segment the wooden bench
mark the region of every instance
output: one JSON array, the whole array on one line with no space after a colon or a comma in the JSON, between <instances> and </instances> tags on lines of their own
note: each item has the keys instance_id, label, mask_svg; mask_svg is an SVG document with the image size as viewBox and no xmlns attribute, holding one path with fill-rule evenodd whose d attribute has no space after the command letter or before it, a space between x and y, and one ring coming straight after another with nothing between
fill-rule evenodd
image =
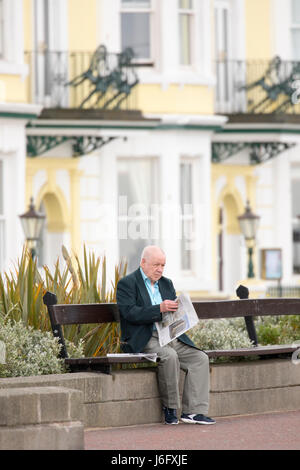
<instances>
[{"instance_id":1,"label":"wooden bench","mask_svg":"<svg viewBox=\"0 0 300 470\"><path fill-rule=\"evenodd\" d=\"M293 315L300 315L300 298L282 298L248 299L248 288L241 286L236 290L240 300L208 301L192 302L199 318L200 319L214 319L244 317L249 337L255 346L249 348L222 350L209 350L205 351L210 358L226 356L230 357L237 356L257 356L272 357L285 354L291 354L300 347L293 345L258 346L254 322L254 317L260 316ZM54 336L58 338L61 348L60 356L65 359L65 363L71 371L96 370L110 374L113 364L146 363L146 359L133 357L120 358L101 356L97 357L69 358L65 344L62 326L73 324L91 324L119 322L120 318L117 304L113 303L83 304L57 304L57 297L48 291L43 298L44 303L47 307Z\"/></svg>"}]
</instances>

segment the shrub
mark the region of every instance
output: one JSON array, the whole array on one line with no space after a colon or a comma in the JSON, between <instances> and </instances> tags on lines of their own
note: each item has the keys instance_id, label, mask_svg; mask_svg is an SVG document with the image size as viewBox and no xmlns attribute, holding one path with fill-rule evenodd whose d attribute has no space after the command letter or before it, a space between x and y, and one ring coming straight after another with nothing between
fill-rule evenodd
<instances>
[{"instance_id":1,"label":"shrub","mask_svg":"<svg viewBox=\"0 0 300 470\"><path fill-rule=\"evenodd\" d=\"M297 315L290 315L286 316L281 316L259 317L256 322L256 326L258 339L259 343L263 345L280 344L289 344L294 342L300 339L300 317Z\"/></svg>"},{"instance_id":2,"label":"shrub","mask_svg":"<svg viewBox=\"0 0 300 470\"><path fill-rule=\"evenodd\" d=\"M281 328L280 342L281 344L288 343L292 343L295 341L299 341L300 337L300 319L299 315L292 315L288 316L285 316L280 318L280 330Z\"/></svg>"},{"instance_id":3,"label":"shrub","mask_svg":"<svg viewBox=\"0 0 300 470\"><path fill-rule=\"evenodd\" d=\"M280 336L280 332L279 317L260 317L255 321L257 336L259 344L263 345L280 344L279 338Z\"/></svg>"},{"instance_id":4,"label":"shrub","mask_svg":"<svg viewBox=\"0 0 300 470\"><path fill-rule=\"evenodd\" d=\"M189 335L197 347L204 350L227 349L249 348L253 345L246 331L243 320L237 319L213 319L211 320L200 320L194 328L189 331Z\"/></svg>"}]
</instances>

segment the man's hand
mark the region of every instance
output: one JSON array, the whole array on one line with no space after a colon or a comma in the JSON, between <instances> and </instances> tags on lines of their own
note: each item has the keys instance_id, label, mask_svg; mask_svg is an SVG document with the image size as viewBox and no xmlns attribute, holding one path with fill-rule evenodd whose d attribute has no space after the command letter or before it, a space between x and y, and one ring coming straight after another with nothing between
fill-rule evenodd
<instances>
[{"instance_id":1,"label":"man's hand","mask_svg":"<svg viewBox=\"0 0 300 470\"><path fill-rule=\"evenodd\" d=\"M161 313L174 312L178 309L178 304L176 301L170 300L164 300L160 305L160 311Z\"/></svg>"}]
</instances>

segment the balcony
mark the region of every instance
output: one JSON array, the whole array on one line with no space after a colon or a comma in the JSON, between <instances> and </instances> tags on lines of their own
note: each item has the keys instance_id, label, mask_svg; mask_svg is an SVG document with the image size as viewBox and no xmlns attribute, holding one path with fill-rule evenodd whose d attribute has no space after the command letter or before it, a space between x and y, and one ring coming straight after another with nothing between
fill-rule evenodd
<instances>
[{"instance_id":1,"label":"balcony","mask_svg":"<svg viewBox=\"0 0 300 470\"><path fill-rule=\"evenodd\" d=\"M230 60L218 61L215 65L216 84L215 103L215 112L221 114L246 114L251 115L274 114L278 115L287 114L300 115L300 62L282 60L278 57L274 57L271 61L266 61L255 60L250 61Z\"/></svg>"},{"instance_id":2,"label":"balcony","mask_svg":"<svg viewBox=\"0 0 300 470\"><path fill-rule=\"evenodd\" d=\"M29 51L25 53L25 61L29 67L29 73L27 81L28 89L28 101L42 105L46 108L65 109L84 109L133 111L138 109L136 86L139 82L136 67L132 62L133 57L131 49L118 54L107 52L105 46L101 45L93 52L37 51ZM248 120L257 119L260 114L262 121L272 114L272 120L284 115L290 120L298 121L300 114L300 62L281 60L278 56L269 61L255 60L250 61L232 60L216 61L215 66L216 85L215 90L215 114L226 114Z\"/></svg>"},{"instance_id":3,"label":"balcony","mask_svg":"<svg viewBox=\"0 0 300 470\"><path fill-rule=\"evenodd\" d=\"M131 62L133 57L132 50L128 49L118 54L108 53L105 46L101 45L93 52L35 51L25 51L25 63L29 65L28 88L28 100L33 103L40 104L47 108L71 108L113 110L135 110L137 103L136 94L134 89L138 82L137 72Z\"/></svg>"}]
</instances>

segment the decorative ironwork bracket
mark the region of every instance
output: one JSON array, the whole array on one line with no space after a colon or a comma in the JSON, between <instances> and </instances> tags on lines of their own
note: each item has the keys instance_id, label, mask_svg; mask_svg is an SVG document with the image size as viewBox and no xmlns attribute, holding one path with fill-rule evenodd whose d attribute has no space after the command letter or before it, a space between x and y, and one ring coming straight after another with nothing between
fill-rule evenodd
<instances>
[{"instance_id":1,"label":"decorative ironwork bracket","mask_svg":"<svg viewBox=\"0 0 300 470\"><path fill-rule=\"evenodd\" d=\"M247 145L246 143L240 142L215 142L213 143L212 144L212 162L215 163L220 163L225 160L229 158L243 150Z\"/></svg>"},{"instance_id":2,"label":"decorative ironwork bracket","mask_svg":"<svg viewBox=\"0 0 300 470\"><path fill-rule=\"evenodd\" d=\"M245 149L249 149L249 163L253 165L262 163L275 157L281 153L294 146L296 143L272 142L213 142L212 145L212 163L221 163L236 154Z\"/></svg>"},{"instance_id":3,"label":"decorative ironwork bracket","mask_svg":"<svg viewBox=\"0 0 300 470\"><path fill-rule=\"evenodd\" d=\"M253 99L248 98L248 113L286 113L300 102L298 98L299 92L300 64L298 61L290 62L283 61L279 56L275 56L269 63L263 75L253 82L239 87L239 90L254 91Z\"/></svg>"},{"instance_id":4,"label":"decorative ironwork bracket","mask_svg":"<svg viewBox=\"0 0 300 470\"><path fill-rule=\"evenodd\" d=\"M73 146L72 144L73 152L73 157L79 157L90 153L97 149L99 149L118 137L109 137L85 136L81 136L79 137L73 137Z\"/></svg>"},{"instance_id":5,"label":"decorative ironwork bracket","mask_svg":"<svg viewBox=\"0 0 300 470\"><path fill-rule=\"evenodd\" d=\"M37 157L58 146L67 141L72 142L73 157L80 157L88 154L102 147L118 137L80 136L37 136L27 135L27 153L28 157Z\"/></svg>"},{"instance_id":6,"label":"decorative ironwork bracket","mask_svg":"<svg viewBox=\"0 0 300 470\"><path fill-rule=\"evenodd\" d=\"M296 145L295 143L271 142L262 142L264 143L258 142L260 143L253 143L249 144L250 150L249 154L250 158L250 164L260 164L269 160L275 157L281 153L292 147Z\"/></svg>"},{"instance_id":7,"label":"decorative ironwork bracket","mask_svg":"<svg viewBox=\"0 0 300 470\"><path fill-rule=\"evenodd\" d=\"M69 137L65 136L36 136L28 135L27 138L27 155L30 157L36 157L44 153L69 140Z\"/></svg>"}]
</instances>

